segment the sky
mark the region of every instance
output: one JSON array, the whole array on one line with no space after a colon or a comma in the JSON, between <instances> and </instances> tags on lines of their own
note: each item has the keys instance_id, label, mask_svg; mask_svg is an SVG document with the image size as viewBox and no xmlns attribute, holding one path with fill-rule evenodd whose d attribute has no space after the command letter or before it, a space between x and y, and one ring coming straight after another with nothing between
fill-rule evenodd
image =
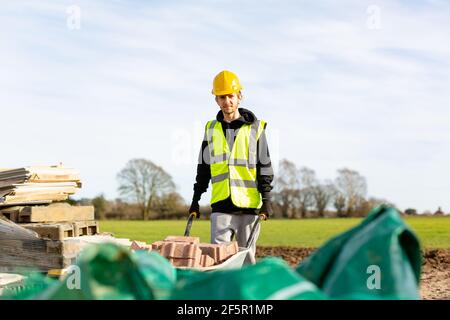
<instances>
[{"instance_id":1,"label":"sky","mask_svg":"<svg viewBox=\"0 0 450 320\"><path fill-rule=\"evenodd\" d=\"M244 88L242 106L269 123L266 132L276 175L279 161L284 158L315 170L319 180L335 179L338 169L346 167L357 171L368 180L368 196L389 200L401 209L414 208L420 212L441 209L450 213L450 60L450 2L437 0L411 1L369 1L359 0L337 1L233 1L43 1L3 1L0 16L0 114L2 137L0 152L0 168L61 164L80 170L83 186L75 198L93 197L103 193L109 200L119 197L117 174L132 158L146 158L161 166L172 176L178 191L188 203L191 199L204 123L214 118L219 109L211 93L213 77L223 69L231 70L238 75ZM210 192L202 196L201 205L209 204Z\"/></svg>"}]
</instances>

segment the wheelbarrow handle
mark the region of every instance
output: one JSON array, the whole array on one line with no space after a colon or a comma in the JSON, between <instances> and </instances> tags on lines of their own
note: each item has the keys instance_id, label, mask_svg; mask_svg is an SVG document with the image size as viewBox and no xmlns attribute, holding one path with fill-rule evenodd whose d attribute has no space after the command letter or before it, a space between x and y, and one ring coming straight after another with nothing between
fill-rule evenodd
<instances>
[{"instance_id":1,"label":"wheelbarrow handle","mask_svg":"<svg viewBox=\"0 0 450 320\"><path fill-rule=\"evenodd\" d=\"M250 233L248 241L247 240L246 248L250 248L253 244L256 231L261 219L259 216L258 216L252 227L251 233Z\"/></svg>"},{"instance_id":2,"label":"wheelbarrow handle","mask_svg":"<svg viewBox=\"0 0 450 320\"><path fill-rule=\"evenodd\" d=\"M196 214L195 213L191 213L189 216L185 230L184 236L189 236L191 227L192 225L193 220L196 216Z\"/></svg>"}]
</instances>

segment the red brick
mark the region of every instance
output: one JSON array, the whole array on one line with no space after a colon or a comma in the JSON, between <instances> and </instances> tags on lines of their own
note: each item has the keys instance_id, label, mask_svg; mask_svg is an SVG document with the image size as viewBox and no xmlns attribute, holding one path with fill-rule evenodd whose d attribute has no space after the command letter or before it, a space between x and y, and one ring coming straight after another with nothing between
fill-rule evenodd
<instances>
[{"instance_id":1,"label":"red brick","mask_svg":"<svg viewBox=\"0 0 450 320\"><path fill-rule=\"evenodd\" d=\"M201 254L201 250L199 249L198 245L194 244L175 242L166 242L161 246L161 254L167 258L173 258L196 259L200 259Z\"/></svg>"},{"instance_id":2,"label":"red brick","mask_svg":"<svg viewBox=\"0 0 450 320\"><path fill-rule=\"evenodd\" d=\"M148 245L144 242L133 241L130 247L130 250L151 250L152 246Z\"/></svg>"},{"instance_id":3,"label":"red brick","mask_svg":"<svg viewBox=\"0 0 450 320\"><path fill-rule=\"evenodd\" d=\"M199 267L200 265L198 262L193 259L175 258L170 258L169 260L172 265L176 267L187 267L191 268L195 267Z\"/></svg>"},{"instance_id":4,"label":"red brick","mask_svg":"<svg viewBox=\"0 0 450 320\"><path fill-rule=\"evenodd\" d=\"M156 241L151 244L151 250L152 250L160 252L162 245L166 242L162 241Z\"/></svg>"},{"instance_id":5,"label":"red brick","mask_svg":"<svg viewBox=\"0 0 450 320\"><path fill-rule=\"evenodd\" d=\"M199 237L193 237L175 236L169 236L165 238L164 241L179 242L186 242L195 244L199 244Z\"/></svg>"},{"instance_id":6,"label":"red brick","mask_svg":"<svg viewBox=\"0 0 450 320\"><path fill-rule=\"evenodd\" d=\"M192 258L189 258L185 256L183 257L165 257L176 267L200 267L201 265L201 257L202 259L201 250L195 245L189 245L191 246L187 246L184 248L188 250L188 254L192 256ZM172 247L173 249L173 246L168 245L168 247Z\"/></svg>"},{"instance_id":7,"label":"red brick","mask_svg":"<svg viewBox=\"0 0 450 320\"><path fill-rule=\"evenodd\" d=\"M209 256L217 263L224 260L228 257L227 253L226 248L223 244L203 244L203 243L199 245L201 252Z\"/></svg>"},{"instance_id":8,"label":"red brick","mask_svg":"<svg viewBox=\"0 0 450 320\"><path fill-rule=\"evenodd\" d=\"M233 241L229 243L228 244L226 248L227 248L227 255L230 256L234 255L235 254L239 251L239 249L237 241Z\"/></svg>"},{"instance_id":9,"label":"red brick","mask_svg":"<svg viewBox=\"0 0 450 320\"><path fill-rule=\"evenodd\" d=\"M201 256L200 265L202 267L206 267L213 266L215 263L214 259L212 258L208 255L205 254Z\"/></svg>"}]
</instances>

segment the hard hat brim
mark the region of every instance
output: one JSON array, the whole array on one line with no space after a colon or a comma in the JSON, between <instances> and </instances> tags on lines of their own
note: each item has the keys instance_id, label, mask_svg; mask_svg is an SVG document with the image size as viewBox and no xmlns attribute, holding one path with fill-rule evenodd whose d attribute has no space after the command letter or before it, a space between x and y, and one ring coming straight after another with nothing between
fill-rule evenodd
<instances>
[{"instance_id":1,"label":"hard hat brim","mask_svg":"<svg viewBox=\"0 0 450 320\"><path fill-rule=\"evenodd\" d=\"M236 93L240 92L243 88L243 87L238 88L240 89L234 90L230 90L216 91L212 90L211 93L216 96L228 95L229 94Z\"/></svg>"}]
</instances>

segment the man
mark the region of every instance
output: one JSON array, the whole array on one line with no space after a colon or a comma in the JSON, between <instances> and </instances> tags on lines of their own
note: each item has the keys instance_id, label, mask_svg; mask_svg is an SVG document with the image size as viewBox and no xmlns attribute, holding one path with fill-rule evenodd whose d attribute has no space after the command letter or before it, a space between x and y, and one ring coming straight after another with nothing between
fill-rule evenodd
<instances>
[{"instance_id":1,"label":"man","mask_svg":"<svg viewBox=\"0 0 450 320\"><path fill-rule=\"evenodd\" d=\"M214 79L212 92L215 96L215 100L220 108L215 120L209 121L205 127L205 134L200 153L193 199L189 212L199 217L199 201L202 194L207 190L210 179L212 183L212 190L211 205L212 209L211 220L211 243L230 242L235 234L239 247L246 247L253 225L257 219L266 220L272 212L270 198L271 184L273 180L273 172L269 155L265 132L266 122L257 119L251 111L239 107L242 97L240 81L234 73L225 70L219 73ZM245 263L255 263L256 241L259 235L259 224L255 233L254 241Z\"/></svg>"}]
</instances>

